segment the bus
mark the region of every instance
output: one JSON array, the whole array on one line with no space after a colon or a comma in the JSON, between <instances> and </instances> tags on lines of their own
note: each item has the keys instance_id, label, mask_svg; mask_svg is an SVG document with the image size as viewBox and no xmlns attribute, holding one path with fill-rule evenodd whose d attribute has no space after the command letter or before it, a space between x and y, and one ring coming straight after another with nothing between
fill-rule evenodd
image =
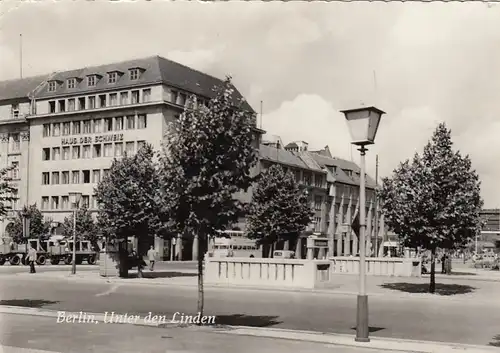
<instances>
[{"instance_id":1,"label":"bus","mask_svg":"<svg viewBox=\"0 0 500 353\"><path fill-rule=\"evenodd\" d=\"M243 231L228 230L219 232L219 235L213 239L211 252L209 250L209 256L214 257L243 257L262 258L262 251L258 245L257 247L255 240L249 239L245 236Z\"/></svg>"}]
</instances>

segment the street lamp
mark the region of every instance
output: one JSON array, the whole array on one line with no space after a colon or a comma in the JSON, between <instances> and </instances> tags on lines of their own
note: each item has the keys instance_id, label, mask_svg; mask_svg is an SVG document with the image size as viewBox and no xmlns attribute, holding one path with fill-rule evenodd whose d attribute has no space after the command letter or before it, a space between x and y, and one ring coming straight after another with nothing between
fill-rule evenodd
<instances>
[{"instance_id":1,"label":"street lamp","mask_svg":"<svg viewBox=\"0 0 500 353\"><path fill-rule=\"evenodd\" d=\"M359 293L357 299L357 315L356 336L355 340L359 342L369 342L368 305L368 297L366 293L366 244L365 233L366 229L365 190L365 154L367 150L364 146L374 144L375 137L380 123L381 116L386 113L374 107L363 107L363 108L341 111L345 115L352 139L352 144L359 146L361 170L360 173L360 197L359 220L359 229L360 245L359 256L360 260L359 281Z\"/></svg>"},{"instance_id":2,"label":"street lamp","mask_svg":"<svg viewBox=\"0 0 500 353\"><path fill-rule=\"evenodd\" d=\"M23 241L27 241L26 242L27 245L28 243L27 239L29 238L30 230L30 214L28 206L24 206L21 212L22 221ZM27 252L28 250L28 244L26 250Z\"/></svg>"},{"instance_id":3,"label":"street lamp","mask_svg":"<svg viewBox=\"0 0 500 353\"><path fill-rule=\"evenodd\" d=\"M74 210L73 215L73 239L72 260L72 270L71 272L73 275L76 274L76 225L77 211L78 207L82 194L78 192L70 192L69 195L70 201L72 206Z\"/></svg>"}]
</instances>

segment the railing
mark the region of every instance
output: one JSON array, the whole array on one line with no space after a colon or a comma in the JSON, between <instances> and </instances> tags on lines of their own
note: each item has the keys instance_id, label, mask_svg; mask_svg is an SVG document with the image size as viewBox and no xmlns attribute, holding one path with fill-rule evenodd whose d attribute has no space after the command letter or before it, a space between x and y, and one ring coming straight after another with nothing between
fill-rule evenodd
<instances>
[{"instance_id":1,"label":"railing","mask_svg":"<svg viewBox=\"0 0 500 353\"><path fill-rule=\"evenodd\" d=\"M366 258L366 274L369 275L387 276L408 277L421 277L421 258ZM332 267L332 273L337 274L359 274L360 265L359 262L359 257L334 257L330 259L333 262Z\"/></svg>"}]
</instances>

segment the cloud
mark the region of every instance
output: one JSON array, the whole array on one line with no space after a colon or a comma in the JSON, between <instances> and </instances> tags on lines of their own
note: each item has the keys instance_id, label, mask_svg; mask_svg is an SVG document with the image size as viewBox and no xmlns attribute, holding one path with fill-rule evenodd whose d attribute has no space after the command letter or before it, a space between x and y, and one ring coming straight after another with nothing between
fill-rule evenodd
<instances>
[{"instance_id":1,"label":"cloud","mask_svg":"<svg viewBox=\"0 0 500 353\"><path fill-rule=\"evenodd\" d=\"M193 50L189 51L177 50L170 51L167 55L167 58L178 62L185 65L193 68L197 70L203 71L213 65L216 59L216 50L205 50L201 49L199 50Z\"/></svg>"}]
</instances>

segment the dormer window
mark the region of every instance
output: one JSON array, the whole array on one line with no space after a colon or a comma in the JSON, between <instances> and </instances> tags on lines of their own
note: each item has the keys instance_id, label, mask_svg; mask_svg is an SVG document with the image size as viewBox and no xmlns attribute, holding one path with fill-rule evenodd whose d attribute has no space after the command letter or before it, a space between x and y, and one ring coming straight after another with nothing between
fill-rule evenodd
<instances>
[{"instance_id":1,"label":"dormer window","mask_svg":"<svg viewBox=\"0 0 500 353\"><path fill-rule=\"evenodd\" d=\"M95 75L91 75L87 77L87 82L88 86L95 86L97 82L97 76Z\"/></svg>"},{"instance_id":2,"label":"dormer window","mask_svg":"<svg viewBox=\"0 0 500 353\"><path fill-rule=\"evenodd\" d=\"M50 81L49 84L48 89L50 92L54 92L56 89L56 81Z\"/></svg>"},{"instance_id":3,"label":"dormer window","mask_svg":"<svg viewBox=\"0 0 500 353\"><path fill-rule=\"evenodd\" d=\"M137 80L139 77L140 72L138 68L133 68L135 69L130 69L130 79L133 80Z\"/></svg>"},{"instance_id":4,"label":"dormer window","mask_svg":"<svg viewBox=\"0 0 500 353\"><path fill-rule=\"evenodd\" d=\"M112 72L108 73L108 83L112 84L117 82L118 78L118 73L116 72Z\"/></svg>"},{"instance_id":5,"label":"dormer window","mask_svg":"<svg viewBox=\"0 0 500 353\"><path fill-rule=\"evenodd\" d=\"M68 89L74 89L76 86L76 80L75 78L71 78L67 80L67 85Z\"/></svg>"}]
</instances>

